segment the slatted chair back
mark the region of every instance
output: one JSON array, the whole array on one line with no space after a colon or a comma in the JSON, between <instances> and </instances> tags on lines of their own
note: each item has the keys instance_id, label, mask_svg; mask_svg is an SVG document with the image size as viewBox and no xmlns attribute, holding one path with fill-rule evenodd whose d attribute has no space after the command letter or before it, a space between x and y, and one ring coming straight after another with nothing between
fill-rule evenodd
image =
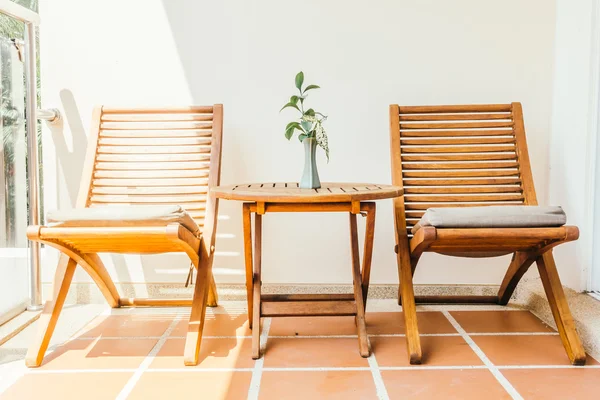
<instances>
[{"instance_id":1,"label":"slatted chair back","mask_svg":"<svg viewBox=\"0 0 600 400\"><path fill-rule=\"evenodd\" d=\"M217 211L217 200L208 195L208 188L219 185L220 175L223 105L211 106L195 106L175 108L150 108L138 109L101 106L95 107L87 157L84 165L82 185L78 200L78 207L102 207L114 205L182 205L203 229L203 235L212 239L213 245Z\"/></svg>"},{"instance_id":2,"label":"slatted chair back","mask_svg":"<svg viewBox=\"0 0 600 400\"><path fill-rule=\"evenodd\" d=\"M412 237L411 230L429 207L455 207L497 205L536 205L537 203L528 154L521 103L491 105L425 106L390 106L391 140L393 183L404 188L404 196L395 200L396 212L404 222L408 237Z\"/></svg>"}]
</instances>

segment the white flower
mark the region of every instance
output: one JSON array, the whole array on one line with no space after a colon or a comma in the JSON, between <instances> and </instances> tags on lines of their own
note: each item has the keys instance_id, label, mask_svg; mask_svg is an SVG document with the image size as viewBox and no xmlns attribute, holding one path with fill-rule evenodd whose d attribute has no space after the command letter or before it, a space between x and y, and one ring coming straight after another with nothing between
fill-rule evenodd
<instances>
[{"instance_id":1,"label":"white flower","mask_svg":"<svg viewBox=\"0 0 600 400\"><path fill-rule=\"evenodd\" d=\"M325 151L328 162L329 162L329 157L328 138L326 133L321 123L321 121L317 121L316 124L315 131L317 144Z\"/></svg>"},{"instance_id":2,"label":"white flower","mask_svg":"<svg viewBox=\"0 0 600 400\"><path fill-rule=\"evenodd\" d=\"M317 118L314 116L307 115L303 115L302 118L303 121L312 122L317 122Z\"/></svg>"}]
</instances>

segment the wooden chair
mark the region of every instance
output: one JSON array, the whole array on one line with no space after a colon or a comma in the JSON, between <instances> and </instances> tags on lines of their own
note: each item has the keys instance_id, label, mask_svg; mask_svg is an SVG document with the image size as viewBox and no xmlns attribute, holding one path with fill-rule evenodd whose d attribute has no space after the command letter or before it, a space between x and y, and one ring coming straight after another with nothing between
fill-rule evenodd
<instances>
[{"instance_id":1,"label":"wooden chair","mask_svg":"<svg viewBox=\"0 0 600 400\"><path fill-rule=\"evenodd\" d=\"M45 305L39 320L39 333L26 355L26 366L35 367L41 364L65 300L77 263L92 277L111 307L130 306L192 306L184 354L185 365L197 365L206 305L217 306L216 288L211 270L213 261L218 207L218 199L208 194L209 188L219 185L223 114L223 105L211 106L195 106L178 108L136 109L116 108L101 106L94 110L87 157L85 161L77 208L113 207L127 205L182 205L201 230L192 233L188 224L174 223L161 225L101 226L90 224L86 226L30 226L27 233L30 240L41 242L61 250L61 255L55 275L52 297ZM97 252L146 254L172 252L186 252L197 271L193 300L179 299L153 299L121 298Z\"/></svg>"},{"instance_id":2,"label":"wooden chair","mask_svg":"<svg viewBox=\"0 0 600 400\"><path fill-rule=\"evenodd\" d=\"M423 226L412 235L412 229L429 207L459 207L497 205L537 205L526 140L521 103L510 104L450 106L390 106L391 153L393 184L404 187L404 196L394 200L398 268L400 281L399 302L403 307L410 362L417 365L422 360L415 303L466 303L479 302L506 305L521 278L532 264L536 262L564 347L572 364L584 364L586 357L565 298L552 253L552 247L578 238L578 229L573 226L542 228L448 229ZM462 257L490 257L509 254L513 256L497 296L414 296L412 278L420 257L427 251Z\"/></svg>"}]
</instances>

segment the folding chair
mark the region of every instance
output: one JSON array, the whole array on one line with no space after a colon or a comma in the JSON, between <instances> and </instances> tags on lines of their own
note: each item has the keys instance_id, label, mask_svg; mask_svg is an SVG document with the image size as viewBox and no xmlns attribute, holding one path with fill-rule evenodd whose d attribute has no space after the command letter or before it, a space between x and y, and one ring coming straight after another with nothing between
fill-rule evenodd
<instances>
[{"instance_id":1,"label":"folding chair","mask_svg":"<svg viewBox=\"0 0 600 400\"><path fill-rule=\"evenodd\" d=\"M27 233L28 238L58 249L61 253L54 280L52 297L45 305L38 322L39 331L26 356L26 366L35 367L41 364L62 308L77 265L81 266L94 280L111 307L130 306L171 306L192 305L183 359L186 365L197 365L206 305L217 306L217 295L212 270L218 208L218 200L208 192L210 188L219 184L220 175L223 105L195 106L176 108L134 109L104 107L95 107L87 155L76 209L48 213L48 226L29 226ZM193 299L153 299L121 298L98 254L102 252L114 253L149 254L185 251L197 271Z\"/></svg>"},{"instance_id":2,"label":"folding chair","mask_svg":"<svg viewBox=\"0 0 600 400\"><path fill-rule=\"evenodd\" d=\"M578 238L578 228L557 223L556 209L521 206L538 206L529 161L521 103L510 104L450 106L390 106L391 152L393 184L404 187L404 196L394 200L397 258L400 282L399 301L403 306L410 363L419 364L422 356L417 323L415 303L494 303L504 305L508 303L520 279L535 261L561 338L572 365L584 364L586 357L565 298L552 253L552 247ZM497 296L414 296L412 278L420 257L426 251L461 257L492 257L509 254L513 256Z\"/></svg>"}]
</instances>

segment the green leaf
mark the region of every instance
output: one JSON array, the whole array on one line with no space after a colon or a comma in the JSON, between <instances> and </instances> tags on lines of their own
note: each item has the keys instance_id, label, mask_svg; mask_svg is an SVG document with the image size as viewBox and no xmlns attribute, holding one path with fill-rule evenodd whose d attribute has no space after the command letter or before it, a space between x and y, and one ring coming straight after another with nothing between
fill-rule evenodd
<instances>
[{"instance_id":1,"label":"green leaf","mask_svg":"<svg viewBox=\"0 0 600 400\"><path fill-rule=\"evenodd\" d=\"M291 122L287 124L285 129L287 130L293 127L297 124L299 123L296 122Z\"/></svg>"},{"instance_id":2,"label":"green leaf","mask_svg":"<svg viewBox=\"0 0 600 400\"><path fill-rule=\"evenodd\" d=\"M304 75L302 71L301 71L296 75L295 80L295 84L299 91L300 90L304 81Z\"/></svg>"},{"instance_id":3,"label":"green leaf","mask_svg":"<svg viewBox=\"0 0 600 400\"><path fill-rule=\"evenodd\" d=\"M299 112L300 110L296 104L290 102L286 104L280 109L280 112L286 108L291 107L297 109Z\"/></svg>"},{"instance_id":4,"label":"green leaf","mask_svg":"<svg viewBox=\"0 0 600 400\"><path fill-rule=\"evenodd\" d=\"M293 127L289 127L291 128L286 129L285 133L285 137L289 140L290 140L293 134L295 128Z\"/></svg>"},{"instance_id":5,"label":"green leaf","mask_svg":"<svg viewBox=\"0 0 600 400\"><path fill-rule=\"evenodd\" d=\"M299 99L301 99L298 96L294 95L290 97L290 103L297 104Z\"/></svg>"},{"instance_id":6,"label":"green leaf","mask_svg":"<svg viewBox=\"0 0 600 400\"><path fill-rule=\"evenodd\" d=\"M310 116L315 116L315 111L311 108L307 110L304 114Z\"/></svg>"},{"instance_id":7,"label":"green leaf","mask_svg":"<svg viewBox=\"0 0 600 400\"><path fill-rule=\"evenodd\" d=\"M294 121L287 124L286 129L287 130L291 128L292 129L298 129L296 130L304 131L302 127L299 122L296 122Z\"/></svg>"},{"instance_id":8,"label":"green leaf","mask_svg":"<svg viewBox=\"0 0 600 400\"><path fill-rule=\"evenodd\" d=\"M303 142L304 139L308 137L308 135L307 135L303 133L302 135L301 133L298 137L298 139L301 141L299 142Z\"/></svg>"},{"instance_id":9,"label":"green leaf","mask_svg":"<svg viewBox=\"0 0 600 400\"><path fill-rule=\"evenodd\" d=\"M308 133L309 132L312 130L312 123L308 121L303 121L302 120L301 125L304 131Z\"/></svg>"},{"instance_id":10,"label":"green leaf","mask_svg":"<svg viewBox=\"0 0 600 400\"><path fill-rule=\"evenodd\" d=\"M313 89L317 89L321 87L317 85L310 85L308 86L304 89L303 93L308 92L306 91Z\"/></svg>"}]
</instances>

